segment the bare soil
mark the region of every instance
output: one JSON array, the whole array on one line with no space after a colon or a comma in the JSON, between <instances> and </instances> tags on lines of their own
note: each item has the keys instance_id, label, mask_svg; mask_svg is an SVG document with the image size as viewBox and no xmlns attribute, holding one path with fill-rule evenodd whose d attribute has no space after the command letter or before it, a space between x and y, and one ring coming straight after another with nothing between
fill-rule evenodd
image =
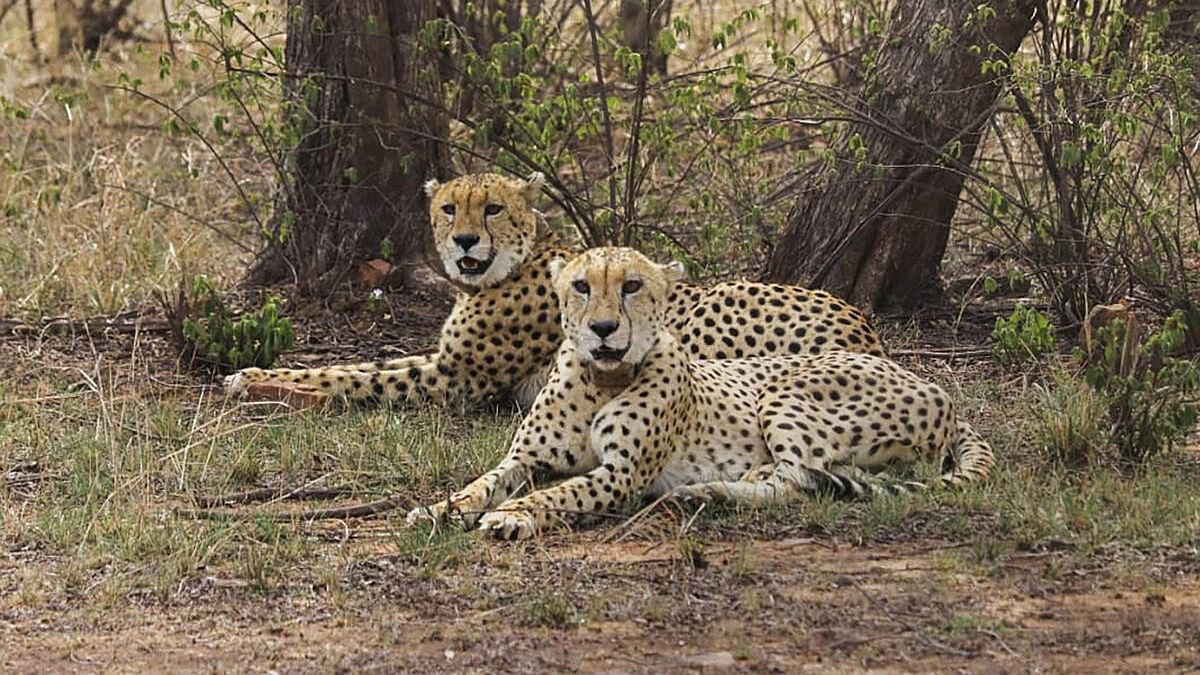
<instances>
[{"instance_id":1,"label":"bare soil","mask_svg":"<svg viewBox=\"0 0 1200 675\"><path fill-rule=\"evenodd\" d=\"M1200 564L1169 558L1148 562L1150 574L1133 585L1106 578L1101 558L1086 566L1061 569L1057 553L1015 555L989 576L948 568L942 553L954 543L925 541L863 547L829 537L794 537L765 541L721 541L710 543L699 565L684 562L669 542L600 544L597 532L557 536L533 545L483 544L480 562L428 578L406 560L384 553L355 552L337 591L303 583L262 593L230 580L198 578L171 604L123 600L115 608L95 608L78 598L0 615L0 664L5 672L397 672L856 672L866 669L884 672L1189 672L1200 667ZM530 604L545 601L548 589L574 603L565 616L541 617ZM18 562L8 558L0 568L0 577L11 577Z\"/></svg>"}]
</instances>

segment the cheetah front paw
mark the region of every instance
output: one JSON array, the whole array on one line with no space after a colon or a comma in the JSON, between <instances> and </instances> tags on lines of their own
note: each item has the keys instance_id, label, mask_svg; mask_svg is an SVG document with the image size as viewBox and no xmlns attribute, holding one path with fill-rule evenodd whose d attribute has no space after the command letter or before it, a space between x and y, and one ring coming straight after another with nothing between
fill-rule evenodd
<instances>
[{"instance_id":1,"label":"cheetah front paw","mask_svg":"<svg viewBox=\"0 0 1200 675\"><path fill-rule=\"evenodd\" d=\"M245 368L225 377L224 384L225 396L243 398L247 396L249 387L252 383L264 379L265 371L258 368Z\"/></svg>"},{"instance_id":2,"label":"cheetah front paw","mask_svg":"<svg viewBox=\"0 0 1200 675\"><path fill-rule=\"evenodd\" d=\"M485 498L476 496L459 494L443 500L412 509L406 516L407 525L413 526L422 523L435 523L456 522L467 528L473 526L484 507Z\"/></svg>"},{"instance_id":3,"label":"cheetah front paw","mask_svg":"<svg viewBox=\"0 0 1200 675\"><path fill-rule=\"evenodd\" d=\"M688 484L675 487L669 494L669 498L675 501L686 503L705 503L720 500L723 496L710 484L702 483L700 484Z\"/></svg>"},{"instance_id":4,"label":"cheetah front paw","mask_svg":"<svg viewBox=\"0 0 1200 675\"><path fill-rule=\"evenodd\" d=\"M537 534L537 525L535 517L531 512L520 509L512 510L499 510L486 513L480 518L479 529L494 537L507 540L515 540L531 538Z\"/></svg>"},{"instance_id":5,"label":"cheetah front paw","mask_svg":"<svg viewBox=\"0 0 1200 675\"><path fill-rule=\"evenodd\" d=\"M416 526L423 523L437 524L448 522L455 514L451 504L447 499L443 501L417 507L409 511L406 517L406 522L408 526Z\"/></svg>"}]
</instances>

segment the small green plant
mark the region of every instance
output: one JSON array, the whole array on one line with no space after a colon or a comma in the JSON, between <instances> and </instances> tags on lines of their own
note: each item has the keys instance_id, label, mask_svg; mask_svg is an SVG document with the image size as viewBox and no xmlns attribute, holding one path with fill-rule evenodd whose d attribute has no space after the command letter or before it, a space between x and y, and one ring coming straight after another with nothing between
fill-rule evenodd
<instances>
[{"instance_id":1,"label":"small green plant","mask_svg":"<svg viewBox=\"0 0 1200 675\"><path fill-rule=\"evenodd\" d=\"M269 367L274 363L279 353L295 344L295 334L290 320L280 316L280 298L270 295L258 311L245 314L235 320L225 302L206 277L200 275L195 278L188 306L200 317L185 316L182 320L182 336L195 355L202 360L230 369L250 367Z\"/></svg>"},{"instance_id":2,"label":"small green plant","mask_svg":"<svg viewBox=\"0 0 1200 675\"><path fill-rule=\"evenodd\" d=\"M1134 320L1117 319L1097 331L1096 354L1085 370L1085 381L1106 402L1111 440L1124 460L1141 461L1169 450L1184 437L1197 421L1197 394L1200 390L1200 367L1195 362L1171 356L1187 339L1188 327L1182 312L1174 312L1159 331L1140 342Z\"/></svg>"},{"instance_id":3,"label":"small green plant","mask_svg":"<svg viewBox=\"0 0 1200 675\"><path fill-rule=\"evenodd\" d=\"M998 317L992 334L993 342L993 354L1000 363L1007 365L1028 359L1035 360L1054 347L1054 328L1047 317L1037 310L1024 305L1018 305L1007 319L1002 317Z\"/></svg>"}]
</instances>

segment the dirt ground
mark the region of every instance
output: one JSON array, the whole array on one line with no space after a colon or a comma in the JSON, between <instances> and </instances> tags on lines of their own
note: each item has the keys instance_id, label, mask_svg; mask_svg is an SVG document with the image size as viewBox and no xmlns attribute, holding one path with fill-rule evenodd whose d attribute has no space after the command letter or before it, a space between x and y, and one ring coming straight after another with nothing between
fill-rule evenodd
<instances>
[{"instance_id":1,"label":"dirt ground","mask_svg":"<svg viewBox=\"0 0 1200 675\"><path fill-rule=\"evenodd\" d=\"M468 534L416 554L395 545L398 517L299 526L313 548L299 570L267 588L197 569L164 598L145 593L106 593L103 566L71 584L60 583L71 555L4 544L0 562L0 671L15 673L66 672L587 672L1200 672L1200 560L1194 547L1115 545L1084 551L1064 541L997 542L995 549L953 538L936 510L868 541L856 533L756 515L708 522L682 537L695 515L665 504L643 518L555 535L527 544L487 542ZM445 309L445 298L435 295L414 300L426 312L404 325L386 324L359 310L346 320L334 306L304 314L300 347L285 360L296 363L357 358L365 352L398 353L426 347ZM98 359L118 363L128 358L129 337L117 330L104 335L69 327L0 340L6 380L21 383L32 339L64 359L79 353L81 369ZM160 358L162 378L196 382L200 376L178 375L162 333L154 333L141 349ZM985 509L965 514L959 528L986 533L995 518ZM931 336L924 342L942 350L956 341Z\"/></svg>"},{"instance_id":2,"label":"dirt ground","mask_svg":"<svg viewBox=\"0 0 1200 675\"><path fill-rule=\"evenodd\" d=\"M1131 588L1084 567L1048 574L1057 559L1054 552L1029 552L1011 557L997 575L981 576L947 569L942 552L955 544L926 542L864 547L826 537L712 543L700 564L682 562L678 550L647 543L598 544L588 534L557 537L529 548L487 543L484 557L495 556L503 565L476 564L443 578L427 579L404 560L385 554L355 557L336 596L308 585L249 595L233 581L197 578L183 594L188 600L167 605L129 601L117 611L62 606L0 616L0 664L6 672L615 672L959 672L1190 672L1200 668L1200 567L1195 560L1149 560L1157 591ZM586 607L542 616L528 607L549 584ZM21 563L8 557L3 575Z\"/></svg>"}]
</instances>

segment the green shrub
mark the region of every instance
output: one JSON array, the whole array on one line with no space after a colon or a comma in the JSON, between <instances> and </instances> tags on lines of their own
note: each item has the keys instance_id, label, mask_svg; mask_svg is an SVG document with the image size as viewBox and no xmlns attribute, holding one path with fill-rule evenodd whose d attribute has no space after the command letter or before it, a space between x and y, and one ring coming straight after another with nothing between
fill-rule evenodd
<instances>
[{"instance_id":1,"label":"green shrub","mask_svg":"<svg viewBox=\"0 0 1200 675\"><path fill-rule=\"evenodd\" d=\"M1054 347L1054 328L1047 317L1037 310L1020 304L1013 311L1009 318L998 317L992 334L994 355L997 360L1006 365L1027 359L1035 360Z\"/></svg>"},{"instance_id":2,"label":"green shrub","mask_svg":"<svg viewBox=\"0 0 1200 675\"><path fill-rule=\"evenodd\" d=\"M198 275L194 281L190 298L187 303L189 310L182 320L182 335L194 357L224 369L238 369L248 367L271 367L279 353L295 345L295 336L291 321L280 316L280 298L270 295L258 311L245 314L235 320L224 301L208 279Z\"/></svg>"},{"instance_id":3,"label":"green shrub","mask_svg":"<svg viewBox=\"0 0 1200 675\"><path fill-rule=\"evenodd\" d=\"M1118 319L1098 331L1096 355L1086 369L1085 380L1107 405L1110 439L1124 460L1140 461L1169 450L1188 433L1197 420L1197 395L1200 391L1200 367L1195 362L1170 356L1186 341L1188 328L1182 312L1175 312L1167 320L1163 328L1140 342L1128 321Z\"/></svg>"}]
</instances>

